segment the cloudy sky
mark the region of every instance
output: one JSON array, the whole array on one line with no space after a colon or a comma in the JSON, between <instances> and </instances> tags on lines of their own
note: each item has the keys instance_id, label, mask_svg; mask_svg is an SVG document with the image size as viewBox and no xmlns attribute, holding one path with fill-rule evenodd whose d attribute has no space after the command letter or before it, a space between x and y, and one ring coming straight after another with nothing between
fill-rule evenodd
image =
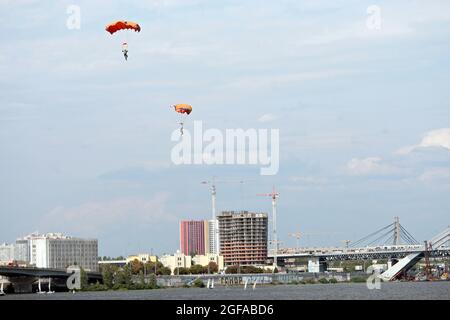
<instances>
[{"instance_id":1,"label":"cloudy sky","mask_svg":"<svg viewBox=\"0 0 450 320\"><path fill-rule=\"evenodd\" d=\"M221 0L85 1L0 0L0 29L2 41L0 55L0 242L13 242L16 237L33 232L63 232L76 236L99 238L100 255L123 255L141 252L167 253L178 249L178 220L210 218L211 213L208 187L199 183L216 175L218 180L230 180L218 183L218 210L244 209L270 212L270 200L255 196L276 186L280 193L278 227L282 246L294 246L295 240L287 235L291 232L320 233L328 235L301 239L304 245L340 245L343 239L355 240L390 223L395 215L418 240L427 240L450 224L450 3L446 1L359 1L284 0L268 2L256 1ZM170 156L175 143L170 139L179 118L167 107L178 102L192 103L194 110L186 124L186 130L192 130L194 120L203 121L204 127L217 129L256 128L280 129L280 172L275 176L259 176L259 166L173 165ZM142 33L108 34L104 29L107 23L120 19L140 22ZM126 63L121 53L121 41L129 41L130 58ZM80 9L80 29L73 27L74 7Z\"/></svg>"}]
</instances>

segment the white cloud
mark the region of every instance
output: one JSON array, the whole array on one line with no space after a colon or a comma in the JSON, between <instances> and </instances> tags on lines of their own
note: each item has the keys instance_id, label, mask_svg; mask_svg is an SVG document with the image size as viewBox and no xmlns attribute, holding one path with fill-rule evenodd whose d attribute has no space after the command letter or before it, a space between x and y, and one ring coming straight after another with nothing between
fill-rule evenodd
<instances>
[{"instance_id":1,"label":"white cloud","mask_svg":"<svg viewBox=\"0 0 450 320\"><path fill-rule=\"evenodd\" d=\"M326 182L326 178L322 177L306 176L293 176L289 178L291 181L296 182L311 184L322 184Z\"/></svg>"},{"instance_id":2,"label":"white cloud","mask_svg":"<svg viewBox=\"0 0 450 320\"><path fill-rule=\"evenodd\" d=\"M265 114L261 116L258 120L258 122L262 123L266 123L271 122L277 119L278 118L274 115L270 113L266 114Z\"/></svg>"},{"instance_id":3,"label":"white cloud","mask_svg":"<svg viewBox=\"0 0 450 320\"><path fill-rule=\"evenodd\" d=\"M106 231L110 228L116 227L131 222L134 224L140 224L144 223L153 224L165 221L175 221L176 217L165 211L165 206L168 199L168 195L164 193L157 193L152 198L134 197L124 197L116 198L105 201L94 201L71 207L57 207L50 211L43 219L43 227L61 230L79 235L98 235Z\"/></svg>"},{"instance_id":4,"label":"white cloud","mask_svg":"<svg viewBox=\"0 0 450 320\"><path fill-rule=\"evenodd\" d=\"M450 149L450 128L443 128L441 129L433 130L426 133L423 138L421 142L417 145L409 146L404 147L396 151L396 154L405 155L410 153L420 148L441 148Z\"/></svg>"},{"instance_id":5,"label":"white cloud","mask_svg":"<svg viewBox=\"0 0 450 320\"><path fill-rule=\"evenodd\" d=\"M377 157L362 158L364 159L354 158L347 163L346 170L350 175L360 176L375 175L387 175L398 174L402 172L402 170L389 164L384 163L381 158Z\"/></svg>"},{"instance_id":6,"label":"white cloud","mask_svg":"<svg viewBox=\"0 0 450 320\"><path fill-rule=\"evenodd\" d=\"M430 168L432 169L427 169L419 178L420 181L424 182L445 181L450 182L450 168Z\"/></svg>"}]
</instances>

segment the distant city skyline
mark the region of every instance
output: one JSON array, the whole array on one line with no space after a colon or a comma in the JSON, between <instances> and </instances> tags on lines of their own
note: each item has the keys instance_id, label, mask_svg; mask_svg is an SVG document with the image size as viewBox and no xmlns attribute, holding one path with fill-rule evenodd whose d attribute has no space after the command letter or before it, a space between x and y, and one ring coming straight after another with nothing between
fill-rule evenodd
<instances>
[{"instance_id":1,"label":"distant city skyline","mask_svg":"<svg viewBox=\"0 0 450 320\"><path fill-rule=\"evenodd\" d=\"M304 1L282 0L274 2L223 0L107 1L63 1L44 3L32 0L0 2L0 26L3 30L0 71L0 242L14 243L17 237L37 230L42 233L57 232L99 240L99 256L116 256L142 252L173 253L179 246L179 221L211 219L211 192L201 182L213 178L246 181L242 184L230 183L217 184L217 212L246 210L271 214L270 200L255 195L270 192L274 184L279 192L277 227L279 241L286 247L296 247L296 240L289 233L320 233L329 235L299 238L299 245L342 245L342 240L356 240L392 222L396 215L418 241L427 240L449 225L450 157L450 3L446 1ZM192 131L194 121L202 121L205 129L279 129L280 145L279 172L273 176L260 176L260 165L176 165L171 161L172 133L179 130L178 119L169 107L176 103L189 103L194 108L183 127ZM106 24L117 19L129 19L140 23L141 33L131 33L128 39L129 59L125 62L121 49L123 38L104 31ZM80 28L67 28L74 4L80 9ZM373 4L379 9L380 17L374 16Z\"/></svg>"}]
</instances>

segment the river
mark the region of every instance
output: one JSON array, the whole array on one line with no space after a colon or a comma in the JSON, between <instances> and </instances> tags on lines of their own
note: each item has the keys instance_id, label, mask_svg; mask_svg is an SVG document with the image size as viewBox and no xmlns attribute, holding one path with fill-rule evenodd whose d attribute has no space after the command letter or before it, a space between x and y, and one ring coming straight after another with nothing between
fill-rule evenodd
<instances>
[{"instance_id":1,"label":"river","mask_svg":"<svg viewBox=\"0 0 450 320\"><path fill-rule=\"evenodd\" d=\"M250 286L246 291L242 287L218 287L214 289L198 288L172 288L153 290L121 291L91 292L40 294L28 294L8 295L0 298L0 300L124 300L278 300L327 300L331 299L346 300L392 300L403 299L426 300L450 300L450 281L445 282L399 282L381 283L381 289L369 290L365 283L314 284L310 285L277 285L259 286L254 290Z\"/></svg>"}]
</instances>

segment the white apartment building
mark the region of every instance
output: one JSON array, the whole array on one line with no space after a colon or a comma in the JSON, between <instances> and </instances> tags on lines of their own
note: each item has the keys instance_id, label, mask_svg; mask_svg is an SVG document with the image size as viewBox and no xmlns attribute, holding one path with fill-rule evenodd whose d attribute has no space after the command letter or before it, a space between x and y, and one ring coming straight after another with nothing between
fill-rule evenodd
<instances>
[{"instance_id":1,"label":"white apartment building","mask_svg":"<svg viewBox=\"0 0 450 320\"><path fill-rule=\"evenodd\" d=\"M219 235L218 224L218 220L214 219L215 220L209 220L208 223L208 233L209 231L208 238L208 249L206 253L213 254L219 254Z\"/></svg>"},{"instance_id":2,"label":"white apartment building","mask_svg":"<svg viewBox=\"0 0 450 320\"><path fill-rule=\"evenodd\" d=\"M4 244L0 244L0 263L2 264L6 264L11 261L14 260L14 253L15 251L14 244L10 244L2 243Z\"/></svg>"},{"instance_id":3,"label":"white apartment building","mask_svg":"<svg viewBox=\"0 0 450 320\"><path fill-rule=\"evenodd\" d=\"M215 254L197 255L193 257L189 256L190 255L185 255L178 250L174 255L165 255L160 257L159 261L166 267L170 268L173 274L176 268L189 268L193 265L197 265L207 266L211 262L215 262L218 266L219 271L224 269L224 261L223 257Z\"/></svg>"},{"instance_id":4,"label":"white apartment building","mask_svg":"<svg viewBox=\"0 0 450 320\"><path fill-rule=\"evenodd\" d=\"M46 268L65 269L71 265L77 265L88 271L98 271L98 241L95 239L83 239L66 236L60 233L50 233L42 235L35 233L19 239L16 241L20 246L20 255L27 256L26 261L39 268Z\"/></svg>"},{"instance_id":5,"label":"white apartment building","mask_svg":"<svg viewBox=\"0 0 450 320\"><path fill-rule=\"evenodd\" d=\"M175 268L190 268L192 264L192 260L191 256L187 255L185 255L178 250L174 255L163 255L159 260L164 266L170 268L172 273L174 273Z\"/></svg>"},{"instance_id":6,"label":"white apartment building","mask_svg":"<svg viewBox=\"0 0 450 320\"><path fill-rule=\"evenodd\" d=\"M192 265L198 265L207 266L210 262L214 262L217 264L219 271L224 270L224 257L216 254L207 254L205 255L197 255L192 258Z\"/></svg>"}]
</instances>

